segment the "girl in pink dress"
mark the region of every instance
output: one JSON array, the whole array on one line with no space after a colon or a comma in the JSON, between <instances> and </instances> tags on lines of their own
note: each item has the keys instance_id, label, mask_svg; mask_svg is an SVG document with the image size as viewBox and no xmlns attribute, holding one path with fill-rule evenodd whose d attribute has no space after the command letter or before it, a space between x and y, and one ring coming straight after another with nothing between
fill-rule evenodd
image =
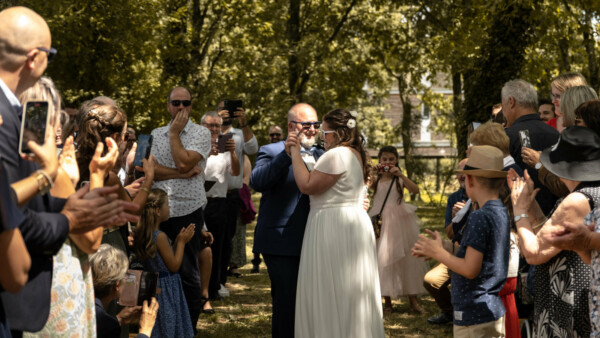
<instances>
[{"instance_id":1,"label":"girl in pink dress","mask_svg":"<svg viewBox=\"0 0 600 338\"><path fill-rule=\"evenodd\" d=\"M417 295L426 293L423 284L423 278L428 269L428 265L422 259L412 256L410 250L418 238L419 232L418 219L415 213L416 207L403 201L403 191L405 186L410 193L418 193L419 187L404 175L398 166L398 154L396 148L389 146L381 148L378 156L379 164L374 167L373 200L369 215L373 216L382 213L382 225L381 234L377 241L378 270L380 279L381 293L385 301L384 312L392 312L391 298L405 296L409 297L411 312L420 313L424 311L418 303ZM384 205L388 191L389 195Z\"/></svg>"}]
</instances>

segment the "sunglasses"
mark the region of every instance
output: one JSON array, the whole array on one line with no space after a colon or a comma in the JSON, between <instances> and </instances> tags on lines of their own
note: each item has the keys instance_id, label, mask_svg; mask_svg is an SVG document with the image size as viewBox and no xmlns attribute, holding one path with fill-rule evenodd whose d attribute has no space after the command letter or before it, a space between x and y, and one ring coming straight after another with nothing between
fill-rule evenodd
<instances>
[{"instance_id":1,"label":"sunglasses","mask_svg":"<svg viewBox=\"0 0 600 338\"><path fill-rule=\"evenodd\" d=\"M48 62L51 62L58 51L54 48L47 49L43 47L36 47L39 51L46 52L48 56Z\"/></svg>"},{"instance_id":2,"label":"sunglasses","mask_svg":"<svg viewBox=\"0 0 600 338\"><path fill-rule=\"evenodd\" d=\"M281 133L270 133L269 136L272 137L278 136L279 138L281 135Z\"/></svg>"},{"instance_id":3,"label":"sunglasses","mask_svg":"<svg viewBox=\"0 0 600 338\"><path fill-rule=\"evenodd\" d=\"M191 105L192 101L190 100L170 100L169 102L172 106L177 107L179 107L182 103L184 107L187 107Z\"/></svg>"},{"instance_id":4,"label":"sunglasses","mask_svg":"<svg viewBox=\"0 0 600 338\"><path fill-rule=\"evenodd\" d=\"M312 125L315 129L319 129L321 125L321 123L320 121L312 122L306 122L290 121L293 123L301 124L303 130L309 130L311 127Z\"/></svg>"}]
</instances>

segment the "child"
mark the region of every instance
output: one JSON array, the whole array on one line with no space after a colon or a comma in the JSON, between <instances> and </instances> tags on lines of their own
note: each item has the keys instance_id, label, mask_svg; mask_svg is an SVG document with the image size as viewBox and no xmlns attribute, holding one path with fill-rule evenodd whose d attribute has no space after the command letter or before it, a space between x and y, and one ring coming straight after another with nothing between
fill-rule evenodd
<instances>
[{"instance_id":1,"label":"child","mask_svg":"<svg viewBox=\"0 0 600 338\"><path fill-rule=\"evenodd\" d=\"M464 170L458 170L466 175L465 183L468 196L481 207L477 210L470 213L456 257L442 248L440 233L426 230L432 239L421 234L413 249L413 254L420 257L428 257L438 260L452 270L452 302L454 309L454 337L505 337L504 315L505 309L499 295L507 276L509 253L509 232L510 226L508 213L498 195L503 186L507 175L503 170L503 153L493 146L473 146Z\"/></svg>"},{"instance_id":2,"label":"child","mask_svg":"<svg viewBox=\"0 0 600 338\"><path fill-rule=\"evenodd\" d=\"M413 194L418 193L419 189L417 185L402 174L398 166L398 154L396 148L387 145L378 152L379 164L373 168L376 178L373 184L374 191L373 204L368 215L374 216L382 212L382 223L381 236L377 240L378 267L380 280L381 292L385 301L384 312L392 312L391 297L409 296L411 312L422 313L423 309L418 305L417 295L426 293L423 284L423 279L428 269L427 264L416 257L411 256L410 250L418 238L420 228L417 224L416 207L403 202L403 190L405 186Z\"/></svg>"},{"instance_id":3,"label":"child","mask_svg":"<svg viewBox=\"0 0 600 338\"><path fill-rule=\"evenodd\" d=\"M158 230L159 224L169 218L169 212L168 195L161 189L152 189L149 194L136 230L134 245L137 258L144 262L144 266L159 273L159 285L161 292L157 297L160 308L155 326L152 332L152 337L160 336L165 337L193 337L194 333L181 283L181 279L177 272L182 262L185 246L193 237L195 230L195 225L191 224L186 228L182 229L175 241L175 253L166 234Z\"/></svg>"}]
</instances>

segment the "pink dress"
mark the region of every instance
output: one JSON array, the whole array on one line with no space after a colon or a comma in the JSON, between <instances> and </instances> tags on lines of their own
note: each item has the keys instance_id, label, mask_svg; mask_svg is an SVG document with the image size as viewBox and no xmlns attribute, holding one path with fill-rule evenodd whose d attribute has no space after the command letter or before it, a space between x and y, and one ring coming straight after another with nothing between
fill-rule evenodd
<instances>
[{"instance_id":1,"label":"pink dress","mask_svg":"<svg viewBox=\"0 0 600 338\"><path fill-rule=\"evenodd\" d=\"M411 250L418 238L419 232L418 218L415 212L417 207L403 202L398 204L399 193L395 185L391 190L382 213L382 226L380 238L376 241L379 276L382 296L396 297L403 296L425 294L426 292L423 286L423 277L429 269L428 264L421 258L411 256ZM380 181L377 188L377 192L374 196L372 206L369 212L369 216L374 216L380 211L391 181Z\"/></svg>"}]
</instances>

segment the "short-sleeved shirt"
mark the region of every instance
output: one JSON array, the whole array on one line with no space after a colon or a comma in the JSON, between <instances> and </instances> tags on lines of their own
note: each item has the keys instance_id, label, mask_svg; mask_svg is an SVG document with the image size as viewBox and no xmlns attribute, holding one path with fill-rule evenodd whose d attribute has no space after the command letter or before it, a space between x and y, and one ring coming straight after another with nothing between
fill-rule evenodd
<instances>
[{"instance_id":1,"label":"short-sleeved shirt","mask_svg":"<svg viewBox=\"0 0 600 338\"><path fill-rule=\"evenodd\" d=\"M454 325L469 326L494 321L501 317L506 313L498 292L503 288L507 276L510 240L509 231L510 226L508 213L500 199L487 201L480 209L471 212L463 236L460 247L455 256L464 259L468 246L484 254L480 274L473 279L469 279L452 271L452 302L454 309Z\"/></svg>"},{"instance_id":2,"label":"short-sleeved shirt","mask_svg":"<svg viewBox=\"0 0 600 338\"><path fill-rule=\"evenodd\" d=\"M236 144L236 149L235 151L239 161L240 161L240 168L244 168L244 154L252 155L258 153L258 143L254 134L249 141L246 142L244 141L243 130L231 127L225 134L231 133L234 140ZM228 171L227 175L227 179L228 189L238 189L242 188L243 184L243 170L241 170L239 175L233 177Z\"/></svg>"},{"instance_id":3,"label":"short-sleeved shirt","mask_svg":"<svg viewBox=\"0 0 600 338\"><path fill-rule=\"evenodd\" d=\"M172 179L159 181L155 181L153 188L159 188L167 192L169 197L170 217L178 217L187 215L205 205L207 201L205 193L204 184L205 180L204 173L187 179ZM211 138L210 131L204 127L189 121L179 135L184 148L189 151L194 151L200 154L203 158L198 163L204 170L209 152L211 148ZM156 129L152 131L153 143L151 150L151 154L157 159L158 163L166 167L173 168L177 168L172 156L169 135L169 126L164 126Z\"/></svg>"},{"instance_id":4,"label":"short-sleeved shirt","mask_svg":"<svg viewBox=\"0 0 600 338\"><path fill-rule=\"evenodd\" d=\"M206 193L207 197L212 198L226 198L228 188L227 183L227 173L229 173L231 166L231 154L228 152L216 154L208 157L205 173L205 177L207 181L214 181L215 183Z\"/></svg>"}]
</instances>

